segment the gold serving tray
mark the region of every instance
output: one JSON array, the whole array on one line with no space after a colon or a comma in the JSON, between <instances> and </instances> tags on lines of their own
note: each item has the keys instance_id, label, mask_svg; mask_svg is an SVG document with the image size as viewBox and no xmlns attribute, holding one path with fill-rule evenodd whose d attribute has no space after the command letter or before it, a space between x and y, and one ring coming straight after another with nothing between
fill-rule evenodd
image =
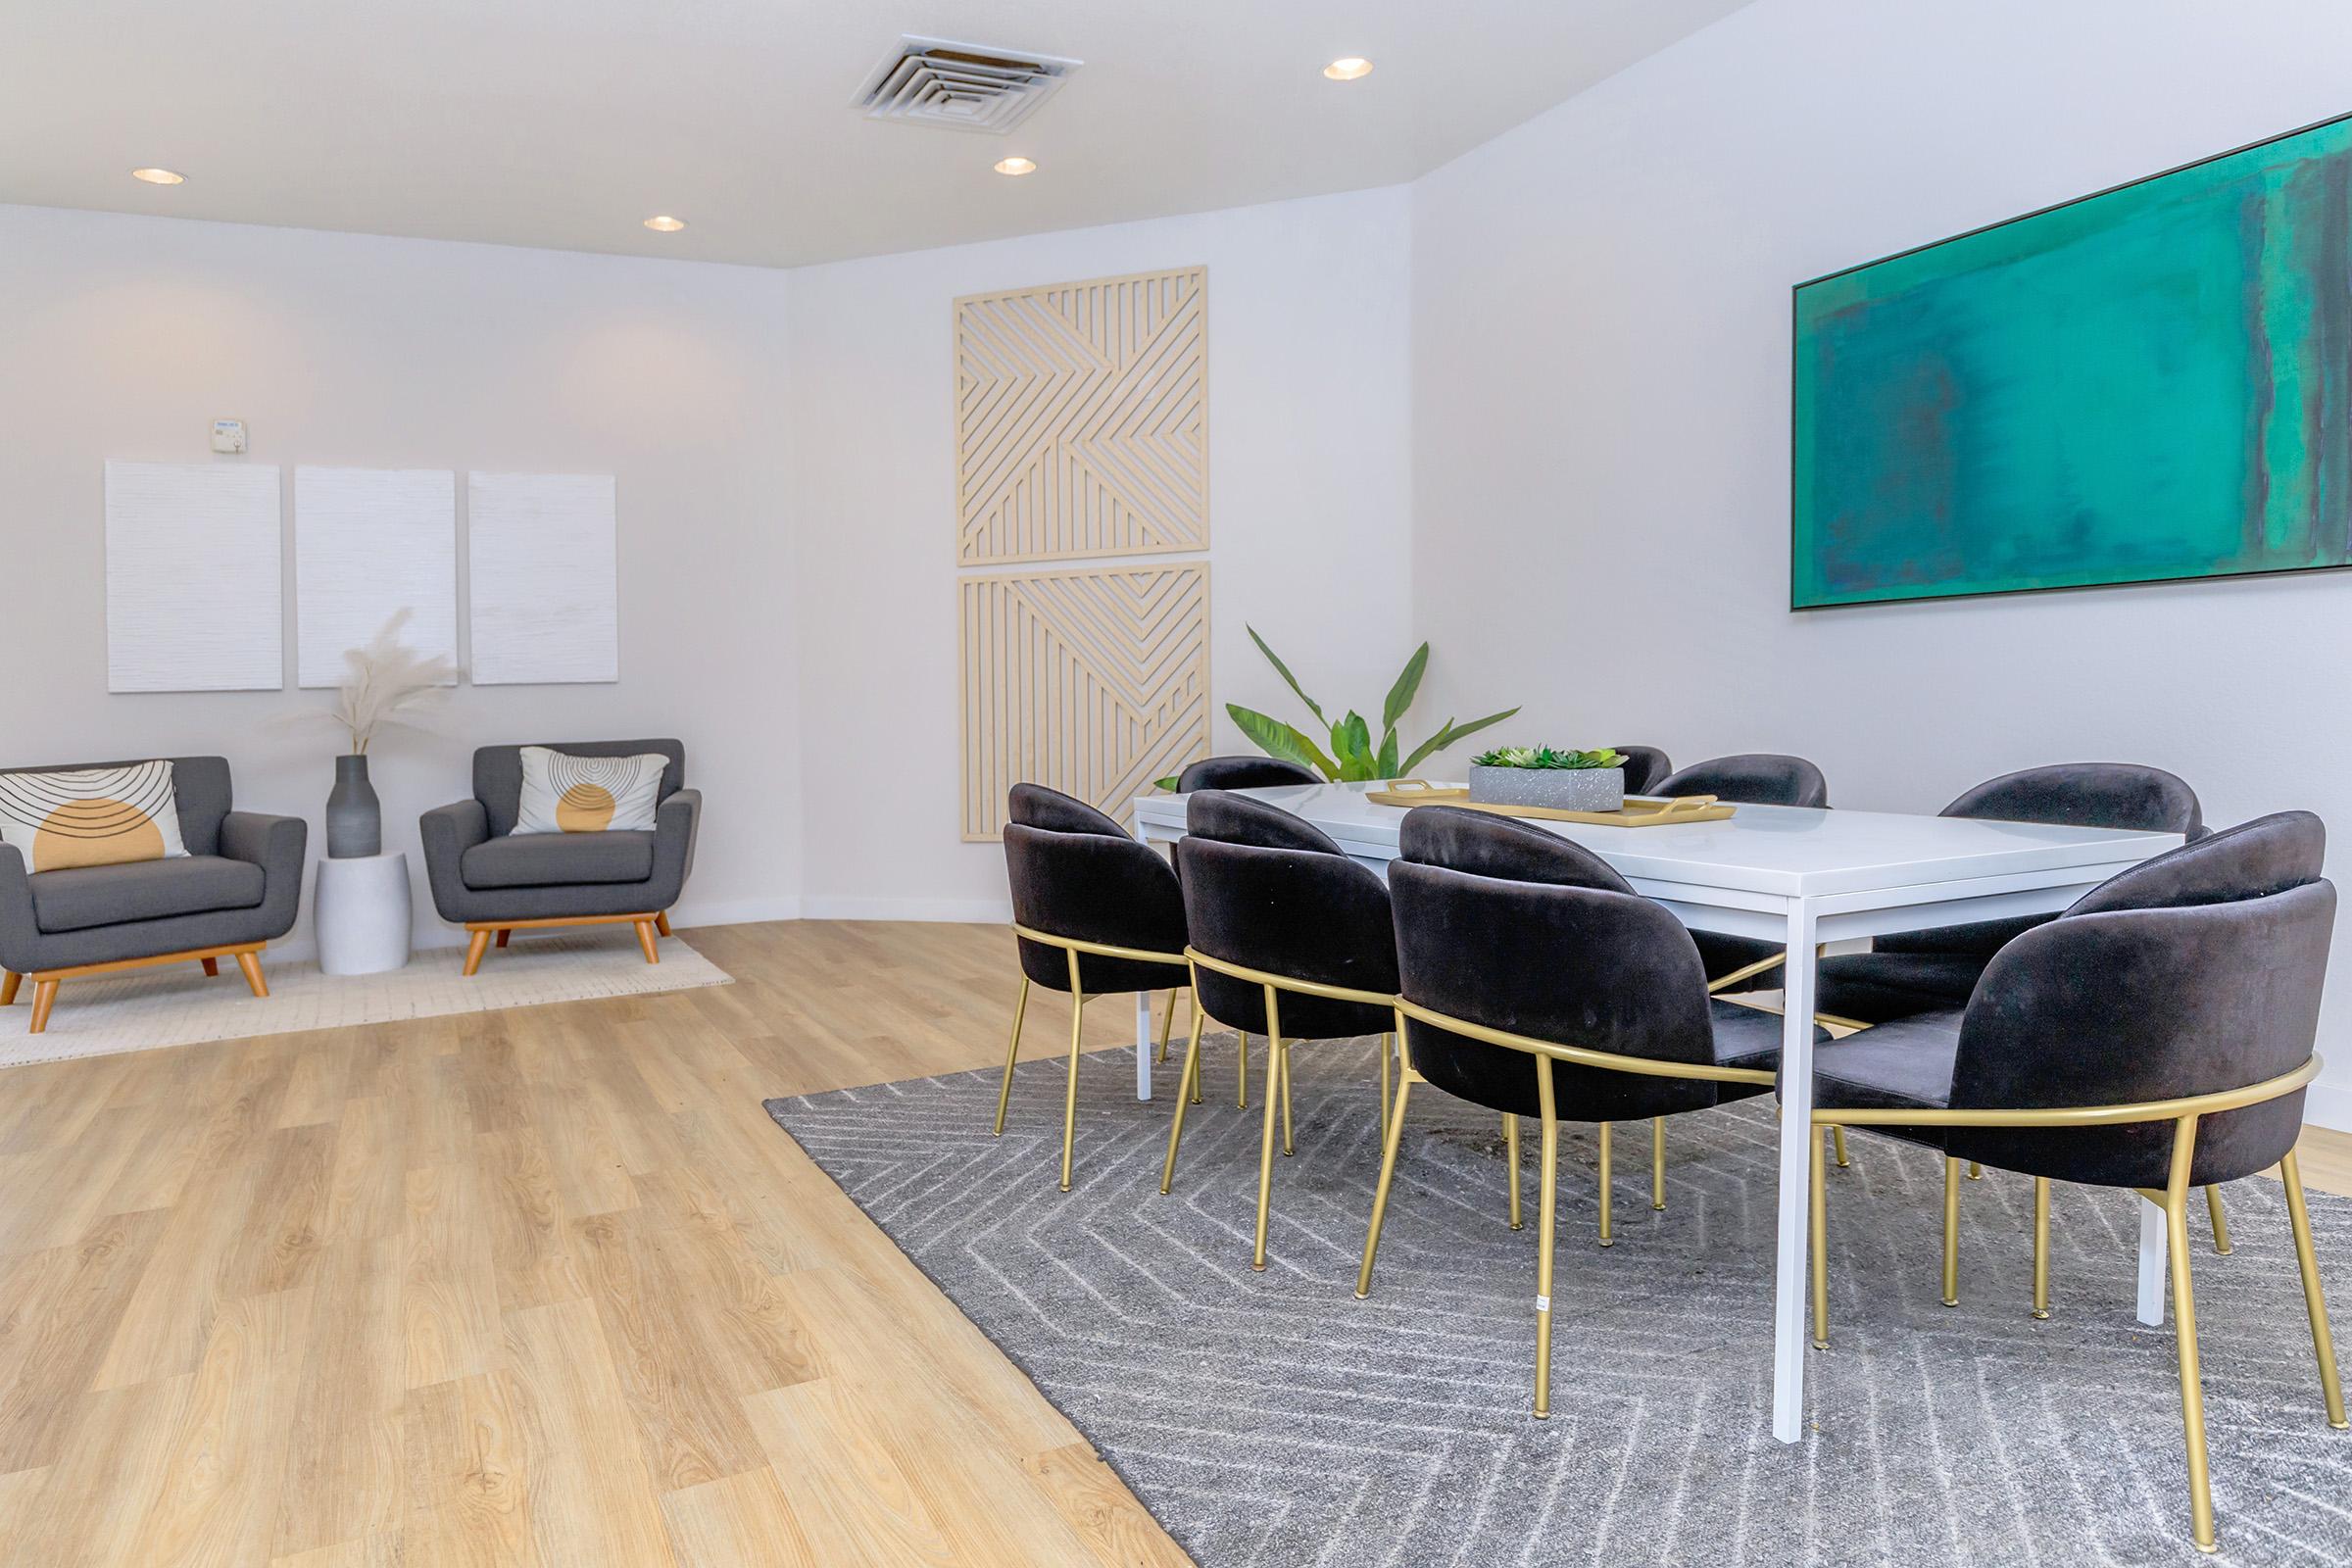
<instances>
[{"instance_id":1,"label":"gold serving tray","mask_svg":"<svg viewBox=\"0 0 2352 1568\"><path fill-rule=\"evenodd\" d=\"M1617 811L1582 811L1549 808L1471 802L1467 787L1439 787L1415 778L1391 781L1387 787L1366 792L1366 799L1375 804L1399 807L1442 805L1513 817L1633 828L1722 820L1735 816L1735 808L1708 794L1668 799L1628 797L1626 806Z\"/></svg>"}]
</instances>

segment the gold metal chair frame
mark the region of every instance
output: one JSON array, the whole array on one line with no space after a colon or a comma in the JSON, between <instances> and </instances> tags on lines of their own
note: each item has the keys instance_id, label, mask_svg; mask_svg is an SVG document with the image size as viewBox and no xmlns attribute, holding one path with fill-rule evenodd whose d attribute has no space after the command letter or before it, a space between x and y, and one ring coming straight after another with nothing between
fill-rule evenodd
<instances>
[{"instance_id":1,"label":"gold metal chair frame","mask_svg":"<svg viewBox=\"0 0 2352 1568\"><path fill-rule=\"evenodd\" d=\"M2316 1054L2288 1073L2239 1089L2153 1102L2022 1109L1841 1109L1813 1112L1815 1126L1828 1125L1828 1115L1853 1126L2049 1128L2108 1127L2170 1120L2176 1128L2165 1189L2136 1190L2165 1212L2194 1544L2204 1552L2216 1551L2186 1221L2197 1125L2201 1117L2264 1102L2300 1090L2320 1073L2323 1059ZM2348 1425L2296 1155L2290 1149L2280 1165L2328 1424L2339 1431ZM1816 1135L1810 1163L1811 1271L1814 1345L1827 1348L1826 1199L1821 1146ZM2048 1182L2037 1178L2034 1202L2036 1305L2046 1308ZM1946 1159L1946 1207L1948 1227L1957 1206L1956 1160ZM1950 1254L1947 1249L1946 1296L1950 1297Z\"/></svg>"},{"instance_id":2,"label":"gold metal chair frame","mask_svg":"<svg viewBox=\"0 0 2352 1568\"><path fill-rule=\"evenodd\" d=\"M1536 1073L1541 1128L1536 1352L1534 1415L1541 1420L1549 1416L1551 1294L1556 1213L1558 1120L1550 1062L1560 1061L1648 1076L1768 1086L1776 1080L1772 1071L1632 1056L1540 1040L1452 1017L1400 997L1395 1000L1399 1042L1409 1019L1530 1055ZM1383 1157L1356 1292L1359 1298L1367 1295L1400 1142L1409 1085L1421 1077L1409 1068L1400 1075L1384 1144ZM1607 1122L1601 1122L1601 1192L1604 1216L1609 1189Z\"/></svg>"},{"instance_id":3,"label":"gold metal chair frame","mask_svg":"<svg viewBox=\"0 0 2352 1568\"><path fill-rule=\"evenodd\" d=\"M1279 1103L1284 1154L1294 1153L1288 1040L1281 1031L1278 996L1283 992L1395 1009L1396 999L1392 995L1310 981L1246 966L1208 956L1188 945L1183 957L1195 971L1201 967L1262 988L1266 1014L1267 1060L1252 1269L1263 1271L1266 1258L1276 1116ZM1163 1169L1161 1193L1170 1193L1187 1104L1196 1099L1200 1070L1200 1052L1205 1011L1197 983L1193 988L1193 1022ZM1381 1113L1384 1128L1389 1114L1394 1036L1383 1034L1381 1049ZM1513 1227L1518 1224L1515 1126L1505 1119L1512 1152L1511 1204Z\"/></svg>"},{"instance_id":4,"label":"gold metal chair frame","mask_svg":"<svg viewBox=\"0 0 2352 1568\"><path fill-rule=\"evenodd\" d=\"M1064 951L1068 961L1072 1009L1059 1190L1067 1193L1072 1187L1075 1117L1085 994L1080 977L1079 956L1088 955L1176 965L1187 964L1187 956L1085 941L1038 931L1015 922L1011 928L1018 937ZM1017 998L993 1132L1002 1136L1031 983L1024 970ZM1162 1049L1174 1012L1172 995L1161 1039ZM1199 1011L1195 1006L1197 1042Z\"/></svg>"}]
</instances>

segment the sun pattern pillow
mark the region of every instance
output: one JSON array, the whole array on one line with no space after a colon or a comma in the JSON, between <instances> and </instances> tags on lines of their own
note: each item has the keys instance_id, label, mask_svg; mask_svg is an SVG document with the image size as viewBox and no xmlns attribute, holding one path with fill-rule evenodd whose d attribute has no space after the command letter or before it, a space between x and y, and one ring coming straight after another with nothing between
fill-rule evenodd
<instances>
[{"instance_id":1,"label":"sun pattern pillow","mask_svg":"<svg viewBox=\"0 0 2352 1568\"><path fill-rule=\"evenodd\" d=\"M654 829L663 771L669 759L660 753L612 758L572 756L541 747L520 747L521 786L514 835Z\"/></svg>"},{"instance_id":2,"label":"sun pattern pillow","mask_svg":"<svg viewBox=\"0 0 2352 1568\"><path fill-rule=\"evenodd\" d=\"M172 762L160 760L112 767L59 771L0 773L0 841L20 849L31 873L188 857L180 832Z\"/></svg>"}]
</instances>

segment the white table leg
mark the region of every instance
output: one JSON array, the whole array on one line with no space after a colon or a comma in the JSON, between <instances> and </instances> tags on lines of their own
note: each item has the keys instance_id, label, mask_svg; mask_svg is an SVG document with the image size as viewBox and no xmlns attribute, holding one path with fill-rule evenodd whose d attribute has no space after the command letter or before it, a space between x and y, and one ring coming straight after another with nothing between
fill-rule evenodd
<instances>
[{"instance_id":1,"label":"white table leg","mask_svg":"<svg viewBox=\"0 0 2352 1568\"><path fill-rule=\"evenodd\" d=\"M2140 1205L2136 1313L2138 1322L2161 1328L2166 1318L2168 1246L2166 1216L2159 1206L2142 1199Z\"/></svg>"},{"instance_id":2,"label":"white table leg","mask_svg":"<svg viewBox=\"0 0 2352 1568\"><path fill-rule=\"evenodd\" d=\"M1795 1444L1802 1436L1808 1291L1809 1164L1814 1137L1811 1124L1814 996L1816 992L1815 916L1810 905L1799 899L1789 905L1785 973L1775 1309L1773 1430L1778 1441Z\"/></svg>"},{"instance_id":3,"label":"white table leg","mask_svg":"<svg viewBox=\"0 0 2352 1568\"><path fill-rule=\"evenodd\" d=\"M1136 995L1136 1065L1137 1097L1141 1102L1152 1099L1152 1058L1153 1043L1152 992L1141 992Z\"/></svg>"}]
</instances>

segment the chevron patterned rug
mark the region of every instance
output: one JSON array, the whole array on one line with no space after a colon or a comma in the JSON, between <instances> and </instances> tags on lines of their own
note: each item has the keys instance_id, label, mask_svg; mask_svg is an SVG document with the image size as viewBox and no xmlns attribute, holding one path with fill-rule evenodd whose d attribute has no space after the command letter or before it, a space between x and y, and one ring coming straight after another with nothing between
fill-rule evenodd
<instances>
[{"instance_id":1,"label":"chevron patterned rug","mask_svg":"<svg viewBox=\"0 0 2352 1568\"><path fill-rule=\"evenodd\" d=\"M1127 1054L1089 1054L1081 1068L1075 1191L1057 1191L1063 1063L1023 1063L1002 1140L989 1135L999 1075L979 1071L767 1102L771 1115L1082 1431L1202 1568L1321 1565L2038 1565L2210 1563L2190 1545L2174 1337L2133 1320L2134 1199L2062 1186L2053 1200L2052 1318L2031 1321L2031 1182L1999 1171L1964 1185L1962 1305L1939 1303L1941 1160L1926 1151L1853 1134L1853 1167L1830 1172L1831 1349L1810 1353L1807 1439L1784 1447L1768 1432L1774 1127L1768 1101L1672 1120L1667 1209L1649 1207L1646 1127L1619 1130L1613 1248L1595 1247L1595 1147L1589 1127L1564 1142L1556 1280L1553 1418L1531 1420L1536 1139L1526 1144L1526 1229L1509 1231L1498 1119L1424 1086L1413 1098L1371 1298L1352 1296L1378 1162L1375 1058L1370 1042L1300 1045L1293 1053L1297 1156L1276 1159L1269 1267L1250 1271L1264 1058L1253 1051L1250 1110L1235 1108L1233 1037L1203 1047L1208 1102L1191 1108L1173 1196L1156 1191L1178 1067L1161 1067L1158 1099L1137 1102ZM2226 1191L2234 1253L2215 1254L2200 1211L2191 1234L2222 1562L2352 1562L2352 1435L2327 1428L2280 1187L2257 1178ZM2339 1324L2352 1339L2352 1200L2314 1193L2310 1207Z\"/></svg>"}]
</instances>

